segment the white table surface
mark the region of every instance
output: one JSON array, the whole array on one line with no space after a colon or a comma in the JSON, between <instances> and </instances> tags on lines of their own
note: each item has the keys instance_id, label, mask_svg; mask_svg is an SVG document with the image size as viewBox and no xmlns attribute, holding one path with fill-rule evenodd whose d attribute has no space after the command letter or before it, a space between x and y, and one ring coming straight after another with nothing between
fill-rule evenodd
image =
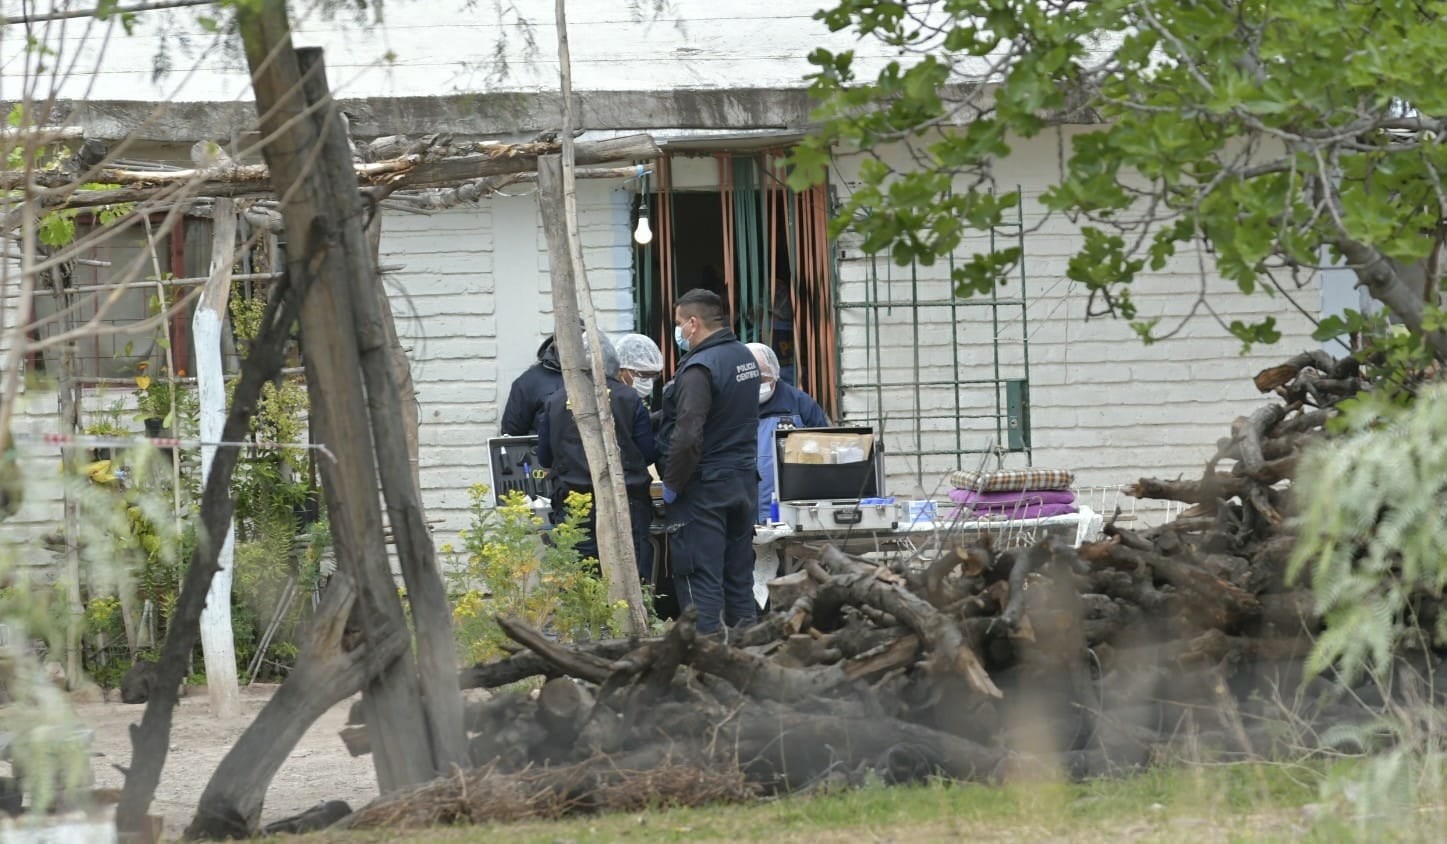
<instances>
[{"instance_id":1,"label":"white table surface","mask_svg":"<svg viewBox=\"0 0 1447 844\"><path fill-rule=\"evenodd\" d=\"M941 522L923 519L901 523L892 531L867 530L795 533L788 524L756 526L754 544L761 553L756 554L754 578L754 594L760 606L764 606L768 596L767 583L775 577L778 561L771 552L775 543L795 541L814 541L840 536L906 536L950 531L1032 530L1056 527L1075 527L1074 543L1077 547L1090 541L1101 532L1104 517L1087 506L1079 506L1078 512L1031 519L1009 519L1002 517Z\"/></svg>"}]
</instances>

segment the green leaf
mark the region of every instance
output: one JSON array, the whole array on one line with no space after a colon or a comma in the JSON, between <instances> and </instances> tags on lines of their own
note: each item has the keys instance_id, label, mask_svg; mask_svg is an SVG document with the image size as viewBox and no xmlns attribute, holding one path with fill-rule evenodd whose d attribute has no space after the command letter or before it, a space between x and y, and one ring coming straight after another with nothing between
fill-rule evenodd
<instances>
[{"instance_id":1,"label":"green leaf","mask_svg":"<svg viewBox=\"0 0 1447 844\"><path fill-rule=\"evenodd\" d=\"M73 212L66 212L62 211L49 214L41 218L38 235L41 242L47 246L54 247L61 247L70 244L74 239L76 231Z\"/></svg>"},{"instance_id":2,"label":"green leaf","mask_svg":"<svg viewBox=\"0 0 1447 844\"><path fill-rule=\"evenodd\" d=\"M1249 323L1234 319L1230 324L1229 329L1232 335L1243 341L1241 355L1249 354L1253 345L1257 343L1273 344L1281 339L1281 333L1276 327L1276 318L1268 316L1259 322Z\"/></svg>"}]
</instances>

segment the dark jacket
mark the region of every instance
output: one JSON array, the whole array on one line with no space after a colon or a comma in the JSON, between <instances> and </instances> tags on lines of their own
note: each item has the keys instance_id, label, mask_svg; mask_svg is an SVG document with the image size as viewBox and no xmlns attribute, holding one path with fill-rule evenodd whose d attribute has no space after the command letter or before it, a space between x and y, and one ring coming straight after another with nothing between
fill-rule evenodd
<instances>
[{"instance_id":1,"label":"dark jacket","mask_svg":"<svg viewBox=\"0 0 1447 844\"><path fill-rule=\"evenodd\" d=\"M797 416L802 422L802 427L830 427L830 421L820 406L812 397L795 387L781 380L775 384L775 391L769 401L760 406L759 413L760 418L779 416Z\"/></svg>"},{"instance_id":2,"label":"dark jacket","mask_svg":"<svg viewBox=\"0 0 1447 844\"><path fill-rule=\"evenodd\" d=\"M523 436L537 433L544 403L548 397L563 387L561 368L553 336L549 336L540 346L537 353L537 361L513 381L500 424L503 436Z\"/></svg>"},{"instance_id":3,"label":"dark jacket","mask_svg":"<svg viewBox=\"0 0 1447 844\"><path fill-rule=\"evenodd\" d=\"M746 475L750 484L755 481L760 372L752 352L727 329L718 330L703 341L680 362L677 377L665 388L658 436L663 484L674 493L680 493L703 474L734 472Z\"/></svg>"},{"instance_id":4,"label":"dark jacket","mask_svg":"<svg viewBox=\"0 0 1447 844\"><path fill-rule=\"evenodd\" d=\"M539 465L551 469L550 476L567 490L588 490L592 488L592 480L580 433L565 390L557 390L546 399L540 421L537 454ZM651 481L647 467L657 460L657 448L648 413L640 398L632 388L615 379L608 379L609 395L625 483L631 489L646 489Z\"/></svg>"}]
</instances>

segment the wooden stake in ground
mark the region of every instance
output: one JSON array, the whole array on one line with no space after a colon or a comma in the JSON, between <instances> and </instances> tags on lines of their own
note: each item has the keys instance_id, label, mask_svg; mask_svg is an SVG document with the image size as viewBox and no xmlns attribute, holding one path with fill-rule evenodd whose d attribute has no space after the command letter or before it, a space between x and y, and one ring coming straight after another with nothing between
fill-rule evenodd
<instances>
[{"instance_id":1,"label":"wooden stake in ground","mask_svg":"<svg viewBox=\"0 0 1447 844\"><path fill-rule=\"evenodd\" d=\"M334 144L326 144L318 120L337 119L334 109L317 106L325 97L305 92L300 58L293 48L285 0L265 0L238 11L238 20L252 73L265 155L277 195L285 197L282 211L287 243L287 275L314 278L300 316L309 397L316 440L326 443L338 460L319 462L323 491L335 539L339 568L350 575L359 595L353 618L367 649L375 651L405 620L387 556L377 494L376 459L352 304L358 273L369 271L360 200L354 183L341 192L327 173L328 157L339 154ZM381 790L389 791L430 778L438 772L428 718L410 652L389 663L378 661L363 695ZM318 55L311 67L313 85L324 86L324 72ZM351 151L343 148L344 162L330 162L351 169Z\"/></svg>"},{"instance_id":2,"label":"wooden stake in ground","mask_svg":"<svg viewBox=\"0 0 1447 844\"><path fill-rule=\"evenodd\" d=\"M195 366L199 399L199 435L203 442L220 441L226 417L225 377L221 352L222 335L231 282L237 224L234 200L218 199L215 207L210 278L205 285L193 317L193 334L196 356ZM234 525L228 522L218 558L218 570L210 585L205 609L201 617L201 636L207 680L208 699L213 717L231 719L240 715L239 691L230 608L233 569ZM209 477L216 454L216 446L203 446L201 450L202 484Z\"/></svg>"},{"instance_id":3,"label":"wooden stake in ground","mask_svg":"<svg viewBox=\"0 0 1447 844\"><path fill-rule=\"evenodd\" d=\"M419 430L420 426L420 408L407 354L398 336L393 310L379 274L376 290L382 325L386 333L386 343L399 394L404 432L413 481L420 492ZM380 244L382 229L382 215L379 211L372 214L366 232L369 252L374 267L380 267Z\"/></svg>"},{"instance_id":4,"label":"wooden stake in ground","mask_svg":"<svg viewBox=\"0 0 1447 844\"><path fill-rule=\"evenodd\" d=\"M600 563L608 582L610 602L627 607L626 615L619 611L620 624L628 633L641 634L647 631L647 619L632 543L630 514L606 379L600 342L590 343L592 384L583 379L581 339L572 330L580 313L589 337L601 338L582 255L577 214L571 73L564 0L556 0L555 13L558 36L562 101L562 157L546 156L539 158L539 198L548 246L556 325L555 335L568 396L574 397L573 412L581 434L593 484Z\"/></svg>"},{"instance_id":5,"label":"wooden stake in ground","mask_svg":"<svg viewBox=\"0 0 1447 844\"><path fill-rule=\"evenodd\" d=\"M421 716L431 748L432 774L442 776L467 763L455 643L451 623L451 609L435 558L435 547L427 524L411 456L404 417L408 410L401 400L390 332L390 314L382 309L384 293L365 230L365 215L381 213L375 205L366 209L352 177L351 146L344 124L328 89L321 49L305 48L297 51L308 105L312 107L322 149L319 168L330 189L333 212L339 217L342 273L338 281L349 281L351 314L355 325L354 347L359 359L371 429L371 443L375 458L417 638L416 656L422 708L408 717Z\"/></svg>"}]
</instances>

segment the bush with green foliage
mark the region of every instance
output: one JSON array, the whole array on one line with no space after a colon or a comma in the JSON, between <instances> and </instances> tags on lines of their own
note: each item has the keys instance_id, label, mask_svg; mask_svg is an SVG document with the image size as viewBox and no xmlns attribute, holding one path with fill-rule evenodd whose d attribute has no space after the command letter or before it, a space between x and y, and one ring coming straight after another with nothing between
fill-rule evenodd
<instances>
[{"instance_id":1,"label":"bush with green foliage","mask_svg":"<svg viewBox=\"0 0 1447 844\"><path fill-rule=\"evenodd\" d=\"M550 630L562 641L587 640L599 636L612 619L612 610L596 559L581 557L577 550L592 503L591 495L570 493L565 521L551 530L545 543L542 538L543 520L534 514L526 496L515 491L505 496L501 506L493 507L489 487L480 484L469 487L471 522L462 535L464 558L449 543L441 548L453 605L454 626L462 660L482 661L502 655L505 637L494 617L515 617L533 626Z\"/></svg>"},{"instance_id":2,"label":"bush with green foliage","mask_svg":"<svg viewBox=\"0 0 1447 844\"><path fill-rule=\"evenodd\" d=\"M1447 614L1436 610L1447 588L1447 512L1442 508L1447 491L1447 449L1442 448L1442 432L1447 429L1447 385L1435 384L1422 392L1407 410L1372 394L1344 402L1340 436L1307 452L1298 470L1299 537L1290 564L1290 575L1309 579L1318 611L1322 612L1328 627L1316 644L1310 667L1317 672L1334 665L1351 679L1370 671L1382 675L1390 674L1393 656L1403 644L1415 647L1447 645Z\"/></svg>"}]
</instances>

